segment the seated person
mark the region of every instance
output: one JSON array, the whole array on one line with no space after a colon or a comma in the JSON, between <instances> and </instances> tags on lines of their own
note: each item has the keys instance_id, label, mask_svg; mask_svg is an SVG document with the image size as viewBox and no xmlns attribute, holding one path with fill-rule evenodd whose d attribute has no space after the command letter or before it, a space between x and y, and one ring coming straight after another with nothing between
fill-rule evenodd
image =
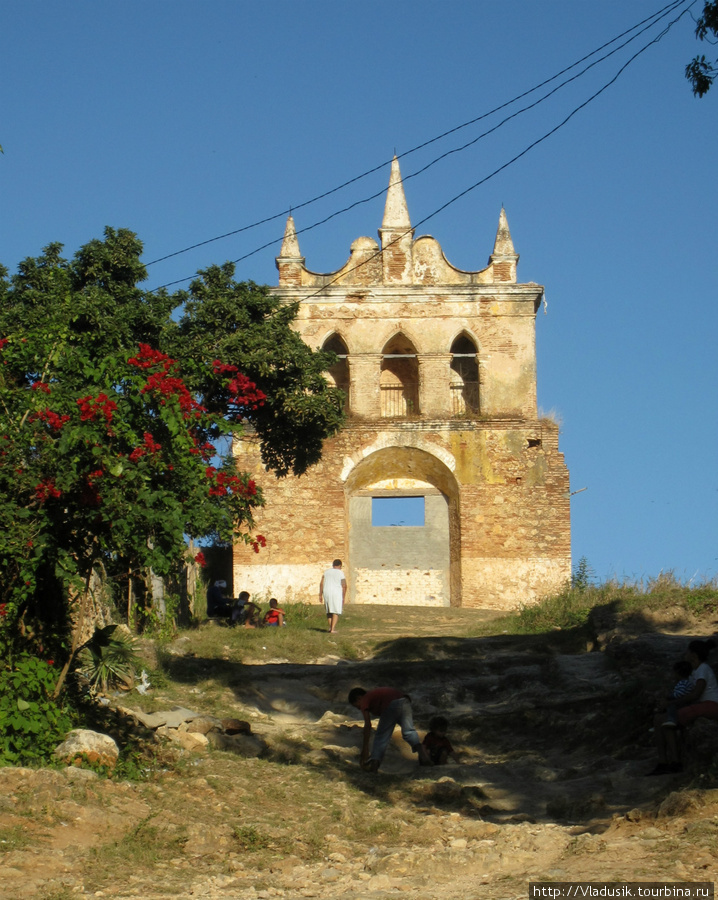
<instances>
[{"instance_id":1,"label":"seated person","mask_svg":"<svg viewBox=\"0 0 718 900\"><path fill-rule=\"evenodd\" d=\"M285 611L278 606L278 601L273 597L270 601L270 608L263 618L263 625L272 626L285 626Z\"/></svg>"},{"instance_id":2,"label":"seated person","mask_svg":"<svg viewBox=\"0 0 718 900\"><path fill-rule=\"evenodd\" d=\"M423 740L423 744L430 758L433 765L446 765L450 756L457 763L458 759L452 745L446 736L449 725L448 720L442 716L435 716L430 720L429 727L430 729Z\"/></svg>"},{"instance_id":3,"label":"seated person","mask_svg":"<svg viewBox=\"0 0 718 900\"><path fill-rule=\"evenodd\" d=\"M250 594L246 591L241 591L235 603L231 613L231 623L234 625L242 625L247 628L252 628L256 627L259 621L259 616L261 611L259 606L249 600Z\"/></svg>"},{"instance_id":4,"label":"seated person","mask_svg":"<svg viewBox=\"0 0 718 900\"><path fill-rule=\"evenodd\" d=\"M688 692L676 697L674 688L674 695L657 715L655 721L654 737L658 751L659 761L656 767L647 774L651 776L671 774L682 771L678 733L698 717L718 720L718 682L714 672L707 660L716 643L711 638L705 641L693 640L689 644L684 658L691 664L693 686Z\"/></svg>"},{"instance_id":5,"label":"seated person","mask_svg":"<svg viewBox=\"0 0 718 900\"><path fill-rule=\"evenodd\" d=\"M207 592L207 615L209 618L226 617L230 617L232 609L231 606L231 601L226 595L227 582L223 580L217 580L209 588Z\"/></svg>"}]
</instances>

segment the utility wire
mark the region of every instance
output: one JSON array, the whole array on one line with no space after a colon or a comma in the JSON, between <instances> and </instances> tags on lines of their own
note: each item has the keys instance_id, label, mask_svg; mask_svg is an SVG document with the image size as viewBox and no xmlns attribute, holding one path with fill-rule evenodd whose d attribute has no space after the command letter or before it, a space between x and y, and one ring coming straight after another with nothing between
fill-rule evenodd
<instances>
[{"instance_id":1,"label":"utility wire","mask_svg":"<svg viewBox=\"0 0 718 900\"><path fill-rule=\"evenodd\" d=\"M488 118L549 84L637 29L646 26L622 45L589 66L576 76L564 82L541 99L509 117L489 131L461 147L453 149L433 160L423 168L408 176L406 180L425 171L437 162L472 145L516 116L538 104L565 85L624 47L687 0L674 0L669 4L540 83L510 100L481 115L448 130L397 156L402 159L484 119ZM146 263L147 267L228 237L242 233L286 216L287 209L250 224L189 246ZM292 207L292 211L302 209L334 194L376 172L384 169L392 160L388 160L319 195ZM324 223L335 216L347 212L363 202L368 202L381 195L383 191L357 202L302 230L305 231ZM256 249L253 253L259 252L275 243L276 239ZM167 287L188 280L193 276L163 285ZM234 262L242 261L245 255ZM691 0L692 5L697 0Z\"/></svg>"},{"instance_id":2,"label":"utility wire","mask_svg":"<svg viewBox=\"0 0 718 900\"><path fill-rule=\"evenodd\" d=\"M400 241L406 236L425 223L520 159L530 151L554 134L565 125L578 113L616 82L621 75L632 62L653 45L658 43L683 16L690 11L688 6L674 19L654 38L641 48L621 66L614 76L586 100L574 109L558 124L533 142L507 162L503 164L489 174L462 191L392 240L386 247L381 248L351 269L336 276L326 284L313 293L303 299L307 300L313 298L343 278L382 255L387 249Z\"/></svg>"},{"instance_id":3,"label":"utility wire","mask_svg":"<svg viewBox=\"0 0 718 900\"><path fill-rule=\"evenodd\" d=\"M647 43L628 60L608 82L589 98L577 107L561 122L514 157L419 221L408 231L355 267L350 272L370 262L411 231L425 223L462 197L488 181L513 164L565 125L571 118L616 81L627 67L648 48L659 41L682 16L689 11L689 5L658 36ZM589 69L608 58L673 11L685 4L693 5L697 0L677 0L650 17L651 23L623 44L592 63L579 73L568 79L538 100L508 117L496 126L460 148L454 148L429 163L422 169L405 177L402 181L406 182L427 169L440 160L451 154L467 147L494 131L507 121L534 107L564 86L585 74ZM384 195L385 188L377 193L359 200L340 210L334 212L322 219L297 231L297 234L305 233L358 206ZM234 260L235 265L279 242L280 238L274 238ZM154 290L159 290L189 281L195 277L197 273L165 284ZM604 48L649 20L643 22L604 45ZM345 272L323 286L321 290L331 285L349 272ZM596 50L585 58L595 55ZM575 68L575 64L564 71Z\"/></svg>"}]
</instances>

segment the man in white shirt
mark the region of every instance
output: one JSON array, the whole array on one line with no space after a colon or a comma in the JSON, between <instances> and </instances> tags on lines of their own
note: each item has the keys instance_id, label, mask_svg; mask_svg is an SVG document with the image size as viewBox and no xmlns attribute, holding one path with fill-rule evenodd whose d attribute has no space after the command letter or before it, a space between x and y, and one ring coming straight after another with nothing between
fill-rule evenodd
<instances>
[{"instance_id":1,"label":"man in white shirt","mask_svg":"<svg viewBox=\"0 0 718 900\"><path fill-rule=\"evenodd\" d=\"M347 582L342 569L342 563L340 559L335 559L331 568L325 571L321 580L319 589L320 601L324 602L329 626L329 633L336 633L337 629L338 618L342 613L347 590Z\"/></svg>"}]
</instances>

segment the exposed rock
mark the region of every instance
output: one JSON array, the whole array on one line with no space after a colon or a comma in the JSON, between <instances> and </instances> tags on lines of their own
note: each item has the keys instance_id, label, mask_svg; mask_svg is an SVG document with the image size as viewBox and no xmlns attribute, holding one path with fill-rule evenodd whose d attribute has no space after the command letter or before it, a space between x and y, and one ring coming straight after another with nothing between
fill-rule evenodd
<instances>
[{"instance_id":1,"label":"exposed rock","mask_svg":"<svg viewBox=\"0 0 718 900\"><path fill-rule=\"evenodd\" d=\"M116 743L110 736L86 729L75 729L70 731L66 738L54 751L54 756L70 765L81 766L84 760L92 765L104 766L113 770L119 756L119 749Z\"/></svg>"},{"instance_id":2,"label":"exposed rock","mask_svg":"<svg viewBox=\"0 0 718 900\"><path fill-rule=\"evenodd\" d=\"M120 707L120 711L133 717L143 725L148 728L153 729L157 729L163 726L170 728L178 728L182 723L191 721L200 717L200 714L178 706L171 709L173 710L153 713L144 713L143 711Z\"/></svg>"},{"instance_id":3,"label":"exposed rock","mask_svg":"<svg viewBox=\"0 0 718 900\"><path fill-rule=\"evenodd\" d=\"M240 734L231 735L213 732L211 732L206 736L210 745L214 748L246 757L259 757L268 751L268 746L264 741L254 735Z\"/></svg>"},{"instance_id":4,"label":"exposed rock","mask_svg":"<svg viewBox=\"0 0 718 900\"><path fill-rule=\"evenodd\" d=\"M194 734L206 735L210 732L220 732L224 730L222 721L220 719L210 716L201 715L187 723L186 732Z\"/></svg>"},{"instance_id":5,"label":"exposed rock","mask_svg":"<svg viewBox=\"0 0 718 900\"><path fill-rule=\"evenodd\" d=\"M242 734L251 734L251 726L249 722L232 718L226 718L221 720L221 728L227 735Z\"/></svg>"},{"instance_id":6,"label":"exposed rock","mask_svg":"<svg viewBox=\"0 0 718 900\"><path fill-rule=\"evenodd\" d=\"M207 735L203 733L177 730L173 730L168 733L169 739L191 752L206 750L210 744Z\"/></svg>"}]
</instances>

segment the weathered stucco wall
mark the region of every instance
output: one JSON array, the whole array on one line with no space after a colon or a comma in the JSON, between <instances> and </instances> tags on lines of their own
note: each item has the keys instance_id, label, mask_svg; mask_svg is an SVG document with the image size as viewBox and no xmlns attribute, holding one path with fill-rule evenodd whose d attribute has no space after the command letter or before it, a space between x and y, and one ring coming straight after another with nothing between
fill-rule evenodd
<instances>
[{"instance_id":1,"label":"weathered stucco wall","mask_svg":"<svg viewBox=\"0 0 718 900\"><path fill-rule=\"evenodd\" d=\"M551 422L503 425L432 422L417 424L392 423L378 429L367 423L351 424L327 444L322 462L307 477L276 479L263 471L255 444L239 445L240 464L252 471L266 493L267 505L258 515L258 531L268 537L267 547L257 554L239 544L235 550L235 589L268 591L281 600L315 601L322 572L336 556L344 561L353 602L403 602L457 605L505 609L534 600L561 585L570 575L569 480L562 454L558 452L558 428ZM446 527L429 511L429 528L372 528L369 509L371 496L384 496L388 492L426 496L428 511L434 503L445 512ZM385 533L392 532L392 542L381 547ZM421 548L423 567L417 556Z\"/></svg>"}]
</instances>

